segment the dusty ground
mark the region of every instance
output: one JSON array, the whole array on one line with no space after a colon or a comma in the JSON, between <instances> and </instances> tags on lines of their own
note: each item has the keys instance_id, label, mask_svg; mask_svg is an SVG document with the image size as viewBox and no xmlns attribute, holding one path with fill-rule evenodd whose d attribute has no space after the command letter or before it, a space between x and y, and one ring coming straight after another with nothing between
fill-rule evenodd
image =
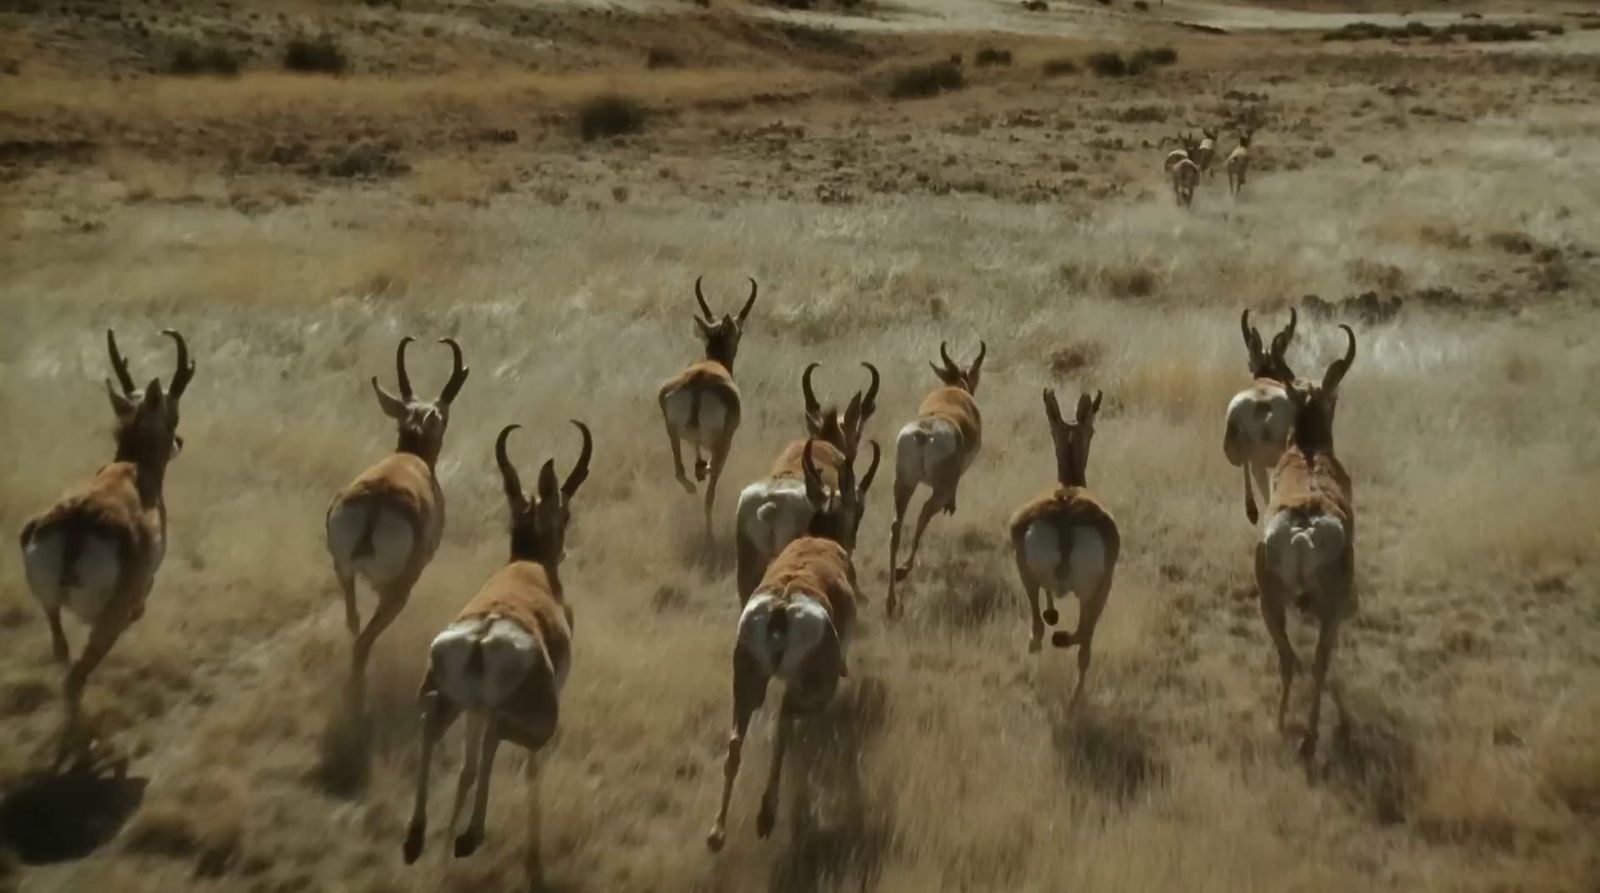
<instances>
[{"instance_id":1,"label":"dusty ground","mask_svg":"<svg viewBox=\"0 0 1600 893\"><path fill-rule=\"evenodd\" d=\"M504 751L484 852L451 862L441 820L417 868L398 858L417 757L413 695L427 641L504 557L503 507L490 455L494 431L521 421L520 461L574 455L568 416L589 420L599 440L592 479L579 496L565 574L578 618L575 666L541 790L554 890L1595 890L1600 883L1600 503L1600 442L1590 397L1600 385L1598 32L1578 5L1429 4L1428 16L1563 23L1564 31L1517 43L1326 42L1298 16L1337 9L1308 0L1281 14L1254 4L1055 5L1039 14L1001 3L780 7L553 3L304 3L10 4L0 14L0 301L0 526L10 530L107 457L102 328L115 325L140 376L169 373L163 325L188 332L201 364L183 418L188 448L168 476L173 542L149 607L90 684L90 714L132 765L125 784L40 779L60 711L46 630L11 549L0 551L1 884L28 890L485 890L520 886L522 756ZM870 602L850 681L794 764L814 795L762 843L753 830L770 729L757 722L723 854L703 850L721 776L734 612L731 555L698 549L696 505L671 481L654 386L694 356L691 281L703 272L714 303L735 301L748 274L763 285L736 371L750 407L724 485L721 516L799 427L798 371L815 358L828 391L851 389L862 358L886 373L874 435L887 445L933 379L924 364L947 337L964 356L984 337L986 443L955 518L934 522L901 624L884 623L888 483L872 495L858 563ZM1238 478L1220 454L1223 405L1246 381L1236 314L1248 305L1272 318L1303 305L1296 368L1319 371L1339 349L1334 323L1351 322L1362 340L1336 428L1357 488L1361 609L1335 661L1350 706L1309 779L1272 725L1275 666L1255 605ZM389 373L396 337L460 337L474 371L457 404L440 473L451 505L446 543L375 659L370 773L352 772L343 740L328 734L347 645L320 527L327 499L393 440L364 380ZM1024 608L1002 527L1009 510L1046 484L1052 463L1037 394L1042 386L1107 393L1089 476L1123 528L1123 561L1098 640L1088 708L1064 710L1075 672L1065 654L1026 655ZM1259 124L1253 179L1238 200L1207 178L1191 211L1176 209L1160 173L1161 138L1205 124ZM577 120L600 92L634 99L646 113L639 133L585 142ZM344 77L282 73L286 41L327 31L349 56ZM891 99L897 76L960 52L966 86L929 98ZM1168 46L1179 58L1133 78L1096 78L1089 53ZM229 49L244 65L238 78L165 74L183 44ZM32 832L60 815L102 823L98 833L46 835L76 853L39 853ZM442 384L445 357L416 351L418 387ZM434 816L446 811L454 747L436 776ZM1011 65L977 66L983 48L1011 50ZM1404 5L1367 2L1361 16L1400 15ZM1181 26L1228 19L1226 35Z\"/></svg>"}]
</instances>

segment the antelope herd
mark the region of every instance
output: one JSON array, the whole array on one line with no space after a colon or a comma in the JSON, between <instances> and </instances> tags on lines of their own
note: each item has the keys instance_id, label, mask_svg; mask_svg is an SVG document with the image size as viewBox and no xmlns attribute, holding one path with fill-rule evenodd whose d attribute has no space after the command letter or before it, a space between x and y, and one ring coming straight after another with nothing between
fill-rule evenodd
<instances>
[{"instance_id":1,"label":"antelope herd","mask_svg":"<svg viewBox=\"0 0 1600 893\"><path fill-rule=\"evenodd\" d=\"M863 603L856 536L882 456L864 430L876 412L881 375L864 361L869 383L840 410L817 399L814 362L800 374L804 433L781 452L769 476L742 491L735 518L738 612L732 652L733 711L720 802L707 844L720 850L748 727L774 677L784 683L770 770L755 827L762 838L773 831L784 755L800 719L829 701L850 670L849 647ZM475 795L466 829L453 843L456 856L470 855L482 842L492 766L501 740L527 748L530 784L558 722L560 693L572 661L573 612L559 573L575 495L589 475L594 443L586 424L573 421L581 436L579 457L563 481L548 460L528 494L506 449L515 424L502 429L493 449L509 510L509 558L431 644L419 693L422 741L414 810L402 848L406 862L416 861L424 846L430 765L436 744L457 718L465 716L465 753L451 817L452 832L469 795ZM1356 335L1346 326L1347 351L1317 383L1296 378L1285 358L1298 322L1293 312L1267 349L1245 310L1240 323L1252 382L1228 403L1223 453L1243 470L1247 518L1257 524L1256 490L1268 503L1254 552L1261 612L1280 661L1279 729L1299 662L1284 630L1287 605L1303 606L1320 624L1303 758L1314 756L1323 693L1340 623L1354 608L1354 516L1350 478L1334 453L1333 423L1339 388L1356 355ZM197 369L182 335L165 329L177 348L177 367L165 390L158 378L138 390L111 332L106 339L116 383L106 381L116 420L114 460L56 505L26 523L21 538L27 582L48 620L55 659L64 667L65 720L57 762L87 753L80 703L87 678L130 624L140 618L165 551L167 515L162 486L168 464L181 450L178 406ZM362 711L365 667L375 640L397 616L440 543L445 523L444 495L435 472L454 401L469 376L460 344L446 337L454 369L435 401L418 398L406 371L407 336L396 347L397 395L371 380L379 406L399 427L396 448L335 497L324 519L327 543L353 641L347 699L351 712ZM1056 481L1010 516L1008 528L1028 612L1028 650L1036 653L1068 593L1079 600L1077 629L1052 633L1053 646L1079 649L1074 705L1082 700L1096 624L1106 607L1122 543L1119 524L1087 484L1088 459L1103 395L1080 394L1070 419L1048 389L1042 401L1055 455ZM887 616L903 614L900 594L932 516L956 511L958 486L981 450L983 425L976 398L987 347L981 341L971 365L958 364L943 343L933 370L940 381L896 435ZM696 488L684 473L680 440L695 445L695 480L705 481L705 537L712 539L715 489L742 415L733 362L758 292L755 280L739 313L717 319L695 282L705 357L665 384L658 395L678 481L692 494ZM73 663L60 618L64 606L90 627L87 644ZM898 563L903 525L913 494L928 485L904 565ZM538 797L530 793L528 869L539 876ZM363 628L355 601L358 577L376 590L378 607ZM1207 146L1178 160L1198 170L1208 163L1216 135L1207 132Z\"/></svg>"},{"instance_id":2,"label":"antelope herd","mask_svg":"<svg viewBox=\"0 0 1600 893\"><path fill-rule=\"evenodd\" d=\"M1202 174L1215 175L1213 164L1216 158L1219 130L1203 126L1201 139L1196 140L1191 132L1163 138L1158 145L1171 141L1179 144L1180 148L1168 152L1164 157L1163 168L1170 179L1176 201L1180 206L1187 207L1191 204ZM1230 193L1237 196L1245 184L1250 160L1250 147L1255 129L1246 127L1240 129L1237 134L1238 144L1224 159L1223 164L1227 175Z\"/></svg>"}]
</instances>

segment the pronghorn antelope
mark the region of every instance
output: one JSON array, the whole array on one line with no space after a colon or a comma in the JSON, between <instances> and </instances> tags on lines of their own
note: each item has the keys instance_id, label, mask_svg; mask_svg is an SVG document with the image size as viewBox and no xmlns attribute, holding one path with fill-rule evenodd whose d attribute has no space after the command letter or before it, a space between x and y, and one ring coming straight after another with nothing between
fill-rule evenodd
<instances>
[{"instance_id":1,"label":"pronghorn antelope","mask_svg":"<svg viewBox=\"0 0 1600 893\"><path fill-rule=\"evenodd\" d=\"M1249 149L1254 130L1240 130L1239 135L1239 145L1226 157L1225 164L1231 194L1237 194L1245 185L1250 159Z\"/></svg>"},{"instance_id":2,"label":"pronghorn antelope","mask_svg":"<svg viewBox=\"0 0 1600 893\"><path fill-rule=\"evenodd\" d=\"M760 580L768 563L791 541L807 531L813 511L805 492L802 460L807 450L821 471L825 486L836 488L838 469L848 455L855 455L864 427L875 411L880 379L878 370L871 363L861 363L871 378L865 394L857 391L842 416L834 406L823 407L814 393L811 378L819 363L807 365L801 380L805 406L807 438L793 441L779 455L768 477L747 486L740 494L736 518L737 582L740 599L746 598Z\"/></svg>"},{"instance_id":3,"label":"pronghorn antelope","mask_svg":"<svg viewBox=\"0 0 1600 893\"><path fill-rule=\"evenodd\" d=\"M986 352L986 343L980 341L980 351L971 366L964 370L952 360L944 343L939 347L943 365L929 364L943 383L923 400L916 419L898 432L896 448L895 510L890 545L891 579L886 609L890 618L899 615L897 584L909 575L927 525L937 511L955 514L958 482L981 448L981 416L974 398ZM912 540L910 553L904 565L896 564L905 513L918 484L928 483L932 491L920 510Z\"/></svg>"},{"instance_id":4,"label":"pronghorn antelope","mask_svg":"<svg viewBox=\"0 0 1600 893\"><path fill-rule=\"evenodd\" d=\"M1216 129L1208 127L1202 127L1202 138L1190 151L1190 156L1202 173L1209 173L1213 175L1212 164L1215 158L1215 149L1219 135Z\"/></svg>"},{"instance_id":5,"label":"pronghorn antelope","mask_svg":"<svg viewBox=\"0 0 1600 893\"><path fill-rule=\"evenodd\" d=\"M1044 390L1044 402L1056 456L1057 484L1017 510L1008 521L1019 575L1029 600L1031 629L1028 648L1031 653L1040 650L1045 624L1055 625L1058 619L1055 601L1070 592L1078 597L1080 608L1076 632L1055 631L1051 643L1061 648L1077 645L1079 674L1072 703L1080 701L1090 661L1093 633L1109 594L1120 549L1120 537L1116 523L1100 501L1087 489L1086 471L1095 418L1101 403L1101 394L1080 396L1074 422L1064 421L1053 390ZM1046 609L1040 612L1037 598L1042 587L1046 594Z\"/></svg>"},{"instance_id":6,"label":"pronghorn antelope","mask_svg":"<svg viewBox=\"0 0 1600 893\"><path fill-rule=\"evenodd\" d=\"M402 850L408 865L420 857L426 832L426 807L433 748L459 715L466 712L465 752L450 821L452 834L467 796L477 790L467 829L453 843L456 857L470 856L482 842L491 777L497 746L504 739L529 750L527 769L529 836L525 860L531 883L541 882L539 807L536 786L541 750L556 732L560 692L570 667L573 618L559 575L572 499L588 474L593 445L590 431L582 422L573 421L583 437L579 458L564 482L558 486L553 459L542 466L533 498L524 494L517 472L506 453L507 437L520 426L510 424L498 435L495 451L510 512L510 562L490 578L456 618L431 644L429 662L418 696L422 710L422 744L414 809Z\"/></svg>"},{"instance_id":7,"label":"pronghorn antelope","mask_svg":"<svg viewBox=\"0 0 1600 893\"><path fill-rule=\"evenodd\" d=\"M757 297L757 284L752 278L750 294L736 318L726 314L718 321L707 303L698 277L695 283L695 296L702 315L694 318L705 346L705 357L662 385L658 399L671 447L676 477L687 493L694 494L695 486L684 473L680 440L688 439L695 448L695 480L708 482L705 500L705 526L707 542L714 541L712 515L717 484L741 418L740 393L733 379L733 367L745 323ZM711 452L709 463L702 457L703 448Z\"/></svg>"},{"instance_id":8,"label":"pronghorn antelope","mask_svg":"<svg viewBox=\"0 0 1600 893\"><path fill-rule=\"evenodd\" d=\"M1282 456L1294 419L1294 406L1287 391L1296 379L1284 355L1294 335L1297 318L1295 310L1291 307L1289 323L1272 339L1270 351L1263 351L1261 335L1249 322L1249 309L1244 310L1240 322L1253 383L1230 400L1227 411L1223 448L1229 462L1243 471L1246 516L1252 525L1258 521L1258 513L1254 490L1259 490L1265 499L1270 495L1269 474Z\"/></svg>"},{"instance_id":9,"label":"pronghorn antelope","mask_svg":"<svg viewBox=\"0 0 1600 893\"><path fill-rule=\"evenodd\" d=\"M757 832L763 839L773 831L784 757L798 717L826 705L847 673L847 650L857 614L856 576L852 557L865 499L878 467L880 450L872 441L873 460L858 485L854 473L855 454L847 455L837 468L838 487L830 492L813 458L812 443L800 454L806 493L813 510L807 535L790 542L770 565L752 595L744 601L733 656L733 728L728 741L720 805L706 844L713 851L720 850L725 840L726 819L751 716L764 702L769 681L775 676L785 683L774 742L772 762L758 815Z\"/></svg>"},{"instance_id":10,"label":"pronghorn antelope","mask_svg":"<svg viewBox=\"0 0 1600 893\"><path fill-rule=\"evenodd\" d=\"M374 375L370 382L383 412L398 423L398 442L394 452L368 469L334 498L326 513L326 541L345 600L347 628L354 637L349 691L352 705L359 710L364 700L365 669L374 641L404 608L411 591L441 542L445 520L445 501L435 470L449 419L450 406L469 375L459 344L453 338L440 339L452 351L452 374L435 402L420 400L413 392L405 361L406 348L414 339L407 335L400 340L395 358L399 397L385 392ZM356 577L364 577L377 593L379 603L364 629L361 625L356 603Z\"/></svg>"},{"instance_id":11,"label":"pronghorn antelope","mask_svg":"<svg viewBox=\"0 0 1600 893\"><path fill-rule=\"evenodd\" d=\"M1306 735L1300 753L1307 761L1314 755L1318 737L1321 700L1340 622L1355 611L1354 564L1355 518L1351 479L1334 453L1333 426L1339 385L1356 356L1356 339L1350 327L1341 325L1348 339L1347 353L1328 368L1321 383L1295 383L1288 388L1297 409L1289 446L1277 466L1270 510L1255 551L1255 571L1263 617L1279 656L1281 685L1277 724L1282 732L1292 684L1300 665L1285 629L1286 607L1292 600L1315 616L1320 626L1313 671L1312 699Z\"/></svg>"},{"instance_id":12,"label":"pronghorn antelope","mask_svg":"<svg viewBox=\"0 0 1600 893\"><path fill-rule=\"evenodd\" d=\"M1170 174L1176 164L1187 159L1192 160L1192 154L1199 145L1192 140L1192 135L1184 134L1179 134L1173 137L1164 137L1157 145L1163 145L1169 141L1178 143L1180 148L1168 152L1164 159L1163 170Z\"/></svg>"},{"instance_id":13,"label":"pronghorn antelope","mask_svg":"<svg viewBox=\"0 0 1600 893\"><path fill-rule=\"evenodd\" d=\"M1173 195L1178 199L1178 203L1186 208L1195 201L1195 188L1200 182L1200 165L1195 165L1194 158L1190 158L1187 153L1171 165L1170 172L1173 179Z\"/></svg>"},{"instance_id":14,"label":"pronghorn antelope","mask_svg":"<svg viewBox=\"0 0 1600 893\"><path fill-rule=\"evenodd\" d=\"M182 450L183 440L177 433L181 398L196 371L184 338L171 328L161 333L176 342L177 366L165 392L157 378L138 390L111 330L107 330L107 346L116 383L106 380L107 390L116 418L114 459L54 506L26 522L20 537L27 583L42 607L49 625L54 658L64 670L65 721L58 759L80 744L82 694L88 677L108 653L124 630L140 618L167 548L167 511L162 488L167 465ZM89 627L89 636L76 662L72 660L60 617L64 606Z\"/></svg>"}]
</instances>

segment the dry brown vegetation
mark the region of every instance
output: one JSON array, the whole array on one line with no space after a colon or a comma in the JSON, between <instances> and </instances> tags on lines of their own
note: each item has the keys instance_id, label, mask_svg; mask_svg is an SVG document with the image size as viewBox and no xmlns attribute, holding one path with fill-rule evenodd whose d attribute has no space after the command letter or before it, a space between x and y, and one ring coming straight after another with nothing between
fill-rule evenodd
<instances>
[{"instance_id":1,"label":"dry brown vegetation","mask_svg":"<svg viewBox=\"0 0 1600 893\"><path fill-rule=\"evenodd\" d=\"M995 36L907 30L888 3L846 16L743 8L420 3L100 4L0 13L0 98L0 528L10 530L109 455L102 328L114 324L130 357L166 356L161 326L184 330L199 360L168 485L173 541L147 610L89 684L87 714L131 766L125 781L39 777L59 719L59 679L14 547L0 550L0 885L32 890L502 890L520 883L521 754L503 754L484 851L451 861L441 826L418 867L399 861L416 758L415 690L427 642L505 557L503 506L490 445L502 424L582 417L595 429L594 473L576 501L564 573L576 614L574 667L543 777L546 867L554 890L1594 890L1600 882L1600 423L1591 405L1600 384L1600 216L1596 33L1575 28L1522 45L1325 43L1320 32L1196 34L1149 12L1066 3L1001 15L1016 64L963 68L963 89L903 103L886 95L895 72L998 43ZM726 474L721 514L801 428L798 372L813 359L831 391L866 358L885 372L873 434L886 444L927 387L939 340L990 342L981 391L987 437L954 516L930 527L902 623L885 625L888 478L871 494L857 563L870 604L842 693L796 748L789 792L810 789L768 842L753 831L771 729L758 718L723 854L704 852L729 717L728 665L736 605L731 554L700 555L698 504L674 484L652 404L655 386L694 353L691 282L704 272L708 291L763 284L735 370L748 407ZM1351 321L1362 341L1335 426L1361 517L1358 618L1347 625L1334 671L1347 693L1309 777L1273 728L1275 659L1256 608L1236 474L1220 453L1223 406L1246 376L1237 309L1278 310L1306 306L1292 358L1304 375L1343 348L1333 324ZM392 439L366 385L404 334L459 337L475 372L456 403L439 473L451 501L445 544L373 659L370 722L355 729L331 722L348 649L320 523L329 497ZM1065 710L1075 670L1063 653L1026 654L1027 625L1003 521L1054 469L1038 394L1105 390L1088 476L1124 533L1118 579L1101 623L1086 708ZM1190 212L1173 207L1155 143L1177 124L1259 122L1250 187L1238 201L1206 179ZM1170 44L1178 62L1141 77L1041 76L1054 62ZM649 116L643 131L585 143L577 114L597 95L625 97ZM349 57L342 78L282 72L284 40L328 33ZM177 37L237 54L237 78L165 76ZM527 450L571 456L566 422L528 432ZM437 772L435 814L445 814L457 747ZM444 377L443 359L417 357L418 386ZM672 52L676 67L648 70L649 49Z\"/></svg>"}]
</instances>

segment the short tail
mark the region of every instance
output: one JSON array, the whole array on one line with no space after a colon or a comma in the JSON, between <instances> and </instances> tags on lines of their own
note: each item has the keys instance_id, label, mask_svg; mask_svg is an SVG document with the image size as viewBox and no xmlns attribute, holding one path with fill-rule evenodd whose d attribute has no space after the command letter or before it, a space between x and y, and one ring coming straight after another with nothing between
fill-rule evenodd
<instances>
[{"instance_id":1,"label":"short tail","mask_svg":"<svg viewBox=\"0 0 1600 893\"><path fill-rule=\"evenodd\" d=\"M352 549L351 559L357 559L372 557L375 551L373 539L378 513L378 506L368 503L366 519L361 533Z\"/></svg>"},{"instance_id":2,"label":"short tail","mask_svg":"<svg viewBox=\"0 0 1600 893\"><path fill-rule=\"evenodd\" d=\"M690 411L689 415L688 428L692 430L698 430L700 427L700 421L702 397L701 389L697 387L690 387Z\"/></svg>"}]
</instances>

